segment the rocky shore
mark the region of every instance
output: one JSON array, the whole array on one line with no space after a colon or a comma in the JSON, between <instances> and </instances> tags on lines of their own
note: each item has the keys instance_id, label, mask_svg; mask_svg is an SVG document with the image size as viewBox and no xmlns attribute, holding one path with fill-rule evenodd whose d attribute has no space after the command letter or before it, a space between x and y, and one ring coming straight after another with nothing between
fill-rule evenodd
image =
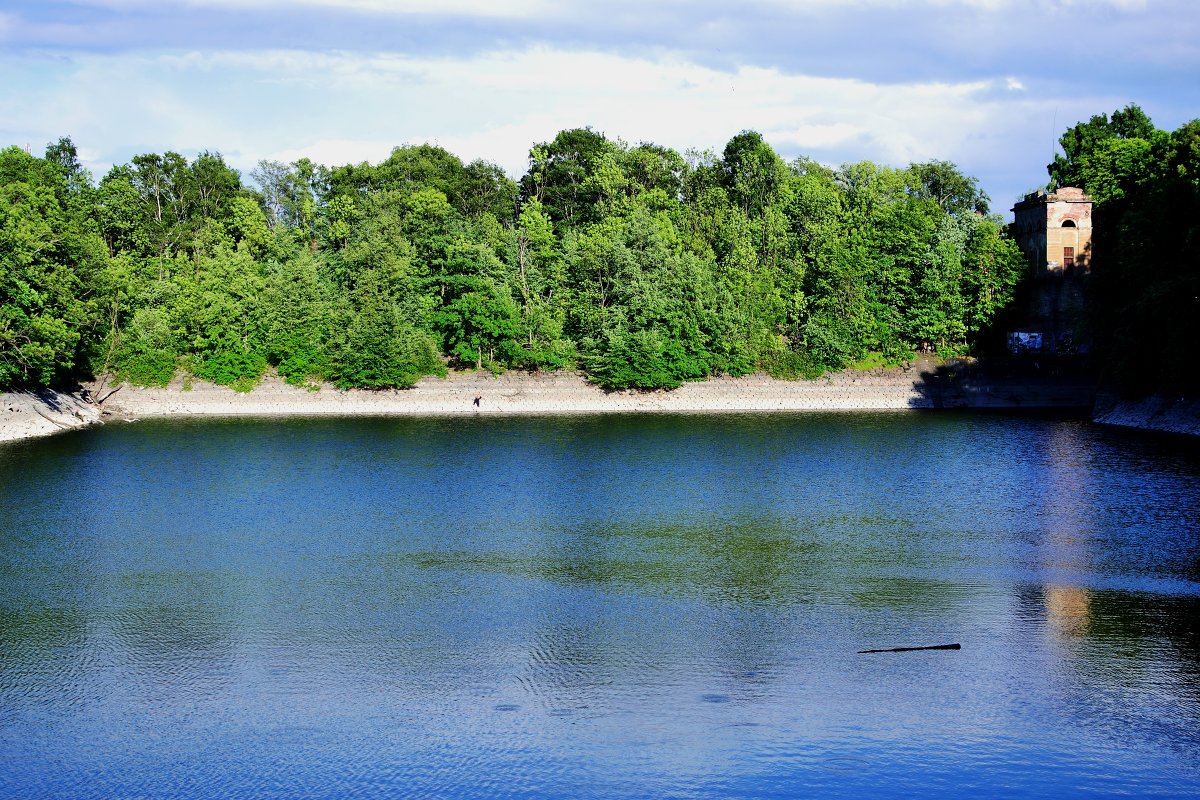
<instances>
[{"instance_id":1,"label":"rocky shore","mask_svg":"<svg viewBox=\"0 0 1200 800\"><path fill-rule=\"evenodd\" d=\"M0 393L0 442L38 437L97 424L102 420L102 410L79 395L44 389L33 392Z\"/></svg>"},{"instance_id":2,"label":"rocky shore","mask_svg":"<svg viewBox=\"0 0 1200 800\"><path fill-rule=\"evenodd\" d=\"M902 381L890 376L840 375L814 381L782 381L759 375L736 378L720 377L684 385L672 391L605 391L575 373L528 374L511 372L496 376L485 372L455 372L444 378L424 378L410 390L341 390L325 384L313 390L289 385L271 375L250 393L236 393L226 388L197 381L185 390L179 381L161 390L123 386L103 403L105 411L121 417L143 417L189 415L262 416L285 415L482 415L666 412L728 412L798 410L878 410L932 407L933 403L921 390L912 376Z\"/></svg>"},{"instance_id":3,"label":"rocky shore","mask_svg":"<svg viewBox=\"0 0 1200 800\"><path fill-rule=\"evenodd\" d=\"M1168 397L1156 395L1138 400L1123 400L1114 394L1103 394L1097 397L1093 420L1104 425L1195 436L1200 436L1200 400Z\"/></svg>"},{"instance_id":4,"label":"rocky shore","mask_svg":"<svg viewBox=\"0 0 1200 800\"><path fill-rule=\"evenodd\" d=\"M1092 389L1086 384L1034 378L974 377L969 373L920 362L904 368L844 372L809 381L783 381L759 374L741 377L717 377L669 391L604 391L576 373L531 374L510 372L497 376L484 372L456 372L445 378L425 378L409 390L340 390L327 384L311 389L292 386L271 374L251 392L241 393L197 380L185 386L179 378L166 389L86 386L77 395L49 392L0 394L0 441L33 437L114 419L134 420L147 417L182 416L375 415L483 415L662 412L671 413L720 413L724 412L900 410L942 408L1088 408L1092 403ZM104 400L100 405L88 402L93 392Z\"/></svg>"}]
</instances>

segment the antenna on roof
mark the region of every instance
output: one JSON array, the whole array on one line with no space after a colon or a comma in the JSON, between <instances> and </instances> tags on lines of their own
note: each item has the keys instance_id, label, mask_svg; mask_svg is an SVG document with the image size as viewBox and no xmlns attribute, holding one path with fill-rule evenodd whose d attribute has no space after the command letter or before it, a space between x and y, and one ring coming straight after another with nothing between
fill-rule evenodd
<instances>
[{"instance_id":1,"label":"antenna on roof","mask_svg":"<svg viewBox=\"0 0 1200 800\"><path fill-rule=\"evenodd\" d=\"M1058 109L1056 105L1052 119L1051 140L1051 163L1054 159L1057 141L1055 135L1057 125L1056 121Z\"/></svg>"},{"instance_id":2,"label":"antenna on roof","mask_svg":"<svg viewBox=\"0 0 1200 800\"><path fill-rule=\"evenodd\" d=\"M1056 147L1057 141L1055 135L1057 127L1057 112L1058 108L1056 105L1052 119L1051 140L1051 154L1049 164L1048 166L1054 164L1056 155ZM1053 176L1047 184L1047 190L1049 190L1051 185L1054 181Z\"/></svg>"}]
</instances>

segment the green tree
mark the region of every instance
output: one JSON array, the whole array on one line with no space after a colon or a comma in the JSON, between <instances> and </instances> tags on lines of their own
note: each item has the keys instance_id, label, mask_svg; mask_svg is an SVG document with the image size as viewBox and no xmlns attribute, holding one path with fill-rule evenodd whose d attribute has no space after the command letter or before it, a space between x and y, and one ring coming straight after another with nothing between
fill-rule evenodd
<instances>
[{"instance_id":1,"label":"green tree","mask_svg":"<svg viewBox=\"0 0 1200 800\"><path fill-rule=\"evenodd\" d=\"M14 146L0 151L0 387L49 385L70 376L80 364L80 354L99 322L95 304L83 298L92 288L83 284L102 272L107 255L98 235L81 227L81 220L72 217L63 201L72 190L60 165L35 158Z\"/></svg>"},{"instance_id":2,"label":"green tree","mask_svg":"<svg viewBox=\"0 0 1200 800\"><path fill-rule=\"evenodd\" d=\"M462 241L451 248L441 269L431 280L440 290L440 305L433 315L434 324L443 337L446 352L477 368L498 368L522 363L528 359L528 354L520 345L521 331L520 312L504 280L504 266L488 249Z\"/></svg>"},{"instance_id":3,"label":"green tree","mask_svg":"<svg viewBox=\"0 0 1200 800\"><path fill-rule=\"evenodd\" d=\"M695 380L729 367L710 346L724 335L716 308L718 294L711 266L683 249L678 233L667 214L636 208L628 218L610 218L588 230L571 253L572 271L582 279L574 314L582 333L581 350L590 378L606 388L674 388L685 380Z\"/></svg>"},{"instance_id":4,"label":"green tree","mask_svg":"<svg viewBox=\"0 0 1200 800\"><path fill-rule=\"evenodd\" d=\"M1150 120L1137 104L1131 104L1115 112L1110 120L1106 114L1095 115L1086 123L1081 122L1066 131L1058 140L1063 152L1055 155L1053 162L1047 167L1050 177L1050 188L1083 185L1082 163L1109 139L1149 139L1155 130Z\"/></svg>"},{"instance_id":5,"label":"green tree","mask_svg":"<svg viewBox=\"0 0 1200 800\"><path fill-rule=\"evenodd\" d=\"M1200 340L1200 276L1195 257L1200 240L1200 120L1193 120L1170 134L1159 131L1128 142L1149 141L1149 150L1120 147L1096 148L1086 162L1096 175L1122 176L1115 181L1120 190L1109 193L1097 206L1093 247L1092 326L1096 334L1096 353L1106 366L1107 378L1132 395L1164 392L1187 396L1200 396L1200 383L1190 362L1196 341Z\"/></svg>"},{"instance_id":6,"label":"green tree","mask_svg":"<svg viewBox=\"0 0 1200 800\"><path fill-rule=\"evenodd\" d=\"M378 389L411 387L424 375L445 374L445 369L438 357L436 345L427 334L414 328L403 316L390 296L384 279L373 271L368 271L360 277L348 303L335 312L334 337L330 347L331 353L330 377L342 388L361 387Z\"/></svg>"},{"instance_id":7,"label":"green tree","mask_svg":"<svg viewBox=\"0 0 1200 800\"><path fill-rule=\"evenodd\" d=\"M260 188L268 226L278 237L285 237L297 245L313 251L318 245L318 233L317 224L322 196L328 193L329 172L327 168L314 164L307 159L301 159L289 165L274 161L261 161L251 175Z\"/></svg>"},{"instance_id":8,"label":"green tree","mask_svg":"<svg viewBox=\"0 0 1200 800\"><path fill-rule=\"evenodd\" d=\"M436 319L444 334L449 352L465 363L474 363L475 367L512 365L525 359L526 355L519 343L520 331L518 311L510 293L505 288L485 279L460 283L454 297L437 312Z\"/></svg>"},{"instance_id":9,"label":"green tree","mask_svg":"<svg viewBox=\"0 0 1200 800\"><path fill-rule=\"evenodd\" d=\"M989 212L989 198L978 186L977 179L962 174L956 165L950 162L934 160L926 163L911 165L909 169L912 179L909 191L915 197L932 200L948 214L959 216L970 213L985 215Z\"/></svg>"},{"instance_id":10,"label":"green tree","mask_svg":"<svg viewBox=\"0 0 1200 800\"><path fill-rule=\"evenodd\" d=\"M458 190L458 212L470 219L477 219L488 213L500 221L511 221L516 209L519 189L517 185L498 165L481 160L476 160L466 165Z\"/></svg>"},{"instance_id":11,"label":"green tree","mask_svg":"<svg viewBox=\"0 0 1200 800\"><path fill-rule=\"evenodd\" d=\"M748 216L756 217L776 201L786 173L786 166L760 134L753 131L743 131L728 142L723 153L723 181L732 201Z\"/></svg>"},{"instance_id":12,"label":"green tree","mask_svg":"<svg viewBox=\"0 0 1200 800\"><path fill-rule=\"evenodd\" d=\"M530 367L556 369L565 366L572 359L573 345L563 337L566 318L565 269L561 247L554 234L552 222L538 201L530 199L522 209L514 235L512 260L517 268L514 282L520 294L520 339Z\"/></svg>"},{"instance_id":13,"label":"green tree","mask_svg":"<svg viewBox=\"0 0 1200 800\"><path fill-rule=\"evenodd\" d=\"M620 148L589 127L560 131L552 142L535 145L530 152L530 169L521 182L522 198L538 200L555 224L566 230L578 224L597 221L603 184L594 180L590 181L599 165L607 158L615 158Z\"/></svg>"},{"instance_id":14,"label":"green tree","mask_svg":"<svg viewBox=\"0 0 1200 800\"><path fill-rule=\"evenodd\" d=\"M121 336L113 366L118 377L136 386L166 386L175 375L179 356L179 345L168 316L161 307L145 306L135 312L128 326Z\"/></svg>"},{"instance_id":15,"label":"green tree","mask_svg":"<svg viewBox=\"0 0 1200 800\"><path fill-rule=\"evenodd\" d=\"M180 291L173 304L172 313L188 353L194 357L193 370L197 376L218 384L229 385L242 390L249 389L262 375L267 365L265 328L261 304L265 281L261 265L254 260L248 248L230 249L222 244L211 255L199 256L194 261L192 274L179 277Z\"/></svg>"},{"instance_id":16,"label":"green tree","mask_svg":"<svg viewBox=\"0 0 1200 800\"><path fill-rule=\"evenodd\" d=\"M268 360L289 383L301 384L310 379L323 379L331 373L331 364L328 350L334 314L335 302L329 286L320 280L317 260L312 254L304 253L299 257L269 266L262 298L266 356Z\"/></svg>"}]
</instances>

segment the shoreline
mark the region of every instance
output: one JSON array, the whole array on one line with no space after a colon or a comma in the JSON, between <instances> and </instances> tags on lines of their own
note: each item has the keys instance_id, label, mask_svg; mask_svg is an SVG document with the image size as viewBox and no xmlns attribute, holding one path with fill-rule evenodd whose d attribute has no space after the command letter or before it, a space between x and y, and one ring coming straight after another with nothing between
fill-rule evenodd
<instances>
[{"instance_id":1,"label":"shoreline","mask_svg":"<svg viewBox=\"0 0 1200 800\"><path fill-rule=\"evenodd\" d=\"M1093 415L1093 422L1104 426L1194 437L1200 437L1200 400L1153 395L1137 400L1122 400L1114 393L1101 393L1097 398Z\"/></svg>"},{"instance_id":2,"label":"shoreline","mask_svg":"<svg viewBox=\"0 0 1200 800\"><path fill-rule=\"evenodd\" d=\"M482 416L631 413L733 413L787 411L899 411L942 408L1013 409L1090 409L1094 393L1088 384L1031 378L976 380L921 363L908 368L837 372L815 380L786 381L759 374L740 377L723 376L687 383L672 391L604 391L578 373L519 373L453 372L447 378L424 377L412 389L390 390L341 389L325 384L314 390L289 385L272 372L251 392L243 393L194 379L187 390L179 376L167 388L138 388L123 384L105 389L103 404L96 406L76 395L49 391L0 394L0 442L26 439L102 423L107 419L133 421L143 418L214 416ZM96 384L84 388L95 395Z\"/></svg>"},{"instance_id":3,"label":"shoreline","mask_svg":"<svg viewBox=\"0 0 1200 800\"><path fill-rule=\"evenodd\" d=\"M41 437L102 423L102 410L75 394L42 389L37 391L0 393L0 443Z\"/></svg>"}]
</instances>

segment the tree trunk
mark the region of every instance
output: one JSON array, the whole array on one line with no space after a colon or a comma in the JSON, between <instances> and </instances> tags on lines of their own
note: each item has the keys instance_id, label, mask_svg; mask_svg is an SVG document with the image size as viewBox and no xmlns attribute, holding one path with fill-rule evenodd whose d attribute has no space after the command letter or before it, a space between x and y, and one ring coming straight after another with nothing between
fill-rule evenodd
<instances>
[{"instance_id":1,"label":"tree trunk","mask_svg":"<svg viewBox=\"0 0 1200 800\"><path fill-rule=\"evenodd\" d=\"M527 325L530 317L530 292L526 275L526 252L527 240L525 236L519 234L518 239L518 257L519 273L524 306L523 310L526 323Z\"/></svg>"},{"instance_id":2,"label":"tree trunk","mask_svg":"<svg viewBox=\"0 0 1200 800\"><path fill-rule=\"evenodd\" d=\"M99 384L93 397L96 404L101 404L105 398L101 396L108 380L111 367L111 362L115 348L118 334L119 300L119 291L112 305L110 322L109 343L101 370Z\"/></svg>"}]
</instances>

